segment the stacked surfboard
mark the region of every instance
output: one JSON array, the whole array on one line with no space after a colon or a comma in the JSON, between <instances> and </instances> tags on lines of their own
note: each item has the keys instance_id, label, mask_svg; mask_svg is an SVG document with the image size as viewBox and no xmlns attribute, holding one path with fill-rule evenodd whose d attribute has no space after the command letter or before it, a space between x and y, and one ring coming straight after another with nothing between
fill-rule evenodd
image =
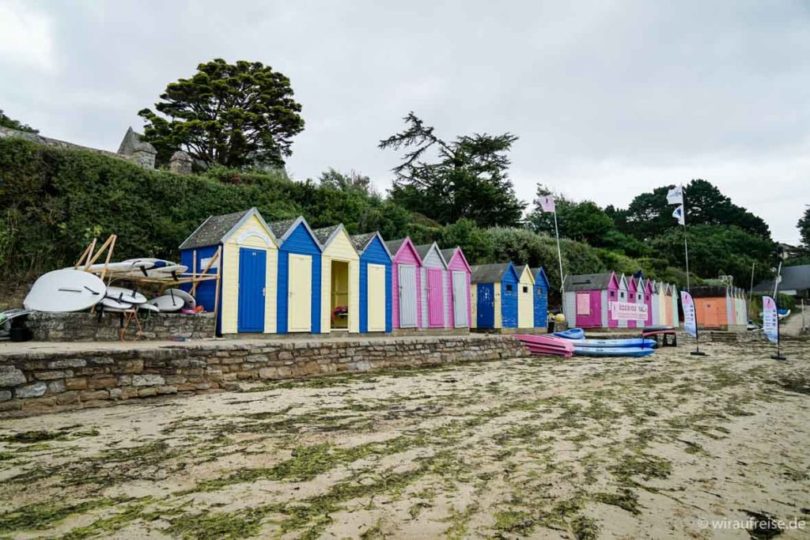
<instances>
[{"instance_id":1,"label":"stacked surfboard","mask_svg":"<svg viewBox=\"0 0 810 540\"><path fill-rule=\"evenodd\" d=\"M609 357L645 357L653 354L656 343L655 339L639 338L615 339L584 339L584 332L580 329L573 329L554 334L571 342L574 349L574 354L578 356Z\"/></svg>"},{"instance_id":2,"label":"stacked surfboard","mask_svg":"<svg viewBox=\"0 0 810 540\"><path fill-rule=\"evenodd\" d=\"M124 281L146 276L158 283L162 280L171 281L187 271L187 267L159 259L132 259L125 261L91 266L85 271L71 268L53 271L40 276L25 299L24 306L27 310L47 312L75 312L97 307L108 312L121 313L136 310L158 312L176 312L182 310L194 311L196 304L194 297L185 291L175 288L169 289L156 298L148 299L142 294L133 289L116 286L107 286L97 274L104 272L113 280Z\"/></svg>"}]
</instances>

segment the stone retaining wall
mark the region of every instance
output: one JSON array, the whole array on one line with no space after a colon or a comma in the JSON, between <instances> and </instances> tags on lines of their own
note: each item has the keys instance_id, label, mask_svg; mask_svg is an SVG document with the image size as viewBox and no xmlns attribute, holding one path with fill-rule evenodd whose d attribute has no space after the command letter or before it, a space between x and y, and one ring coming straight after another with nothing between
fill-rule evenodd
<instances>
[{"instance_id":1,"label":"stone retaining wall","mask_svg":"<svg viewBox=\"0 0 810 540\"><path fill-rule=\"evenodd\" d=\"M492 336L450 336L415 338L387 338L304 342L270 341L189 343L159 347L138 347L122 350L113 348L78 351L12 353L0 357L0 416L33 414L66 409L105 406L120 401L170 394L191 394L225 388L241 380L280 379L347 372L359 372L387 368L428 366L460 362L492 360L528 356L523 346L512 337Z\"/></svg>"},{"instance_id":2,"label":"stone retaining wall","mask_svg":"<svg viewBox=\"0 0 810 540\"><path fill-rule=\"evenodd\" d=\"M93 314L85 312L73 313L48 313L36 312L28 317L27 325L32 331L34 341L118 341L121 324L121 315L116 313ZM168 340L177 338L200 339L214 337L214 315L210 313L191 315L175 313L147 313L139 316L144 338L155 340ZM126 339L136 339L137 327L133 321L126 329Z\"/></svg>"}]
</instances>

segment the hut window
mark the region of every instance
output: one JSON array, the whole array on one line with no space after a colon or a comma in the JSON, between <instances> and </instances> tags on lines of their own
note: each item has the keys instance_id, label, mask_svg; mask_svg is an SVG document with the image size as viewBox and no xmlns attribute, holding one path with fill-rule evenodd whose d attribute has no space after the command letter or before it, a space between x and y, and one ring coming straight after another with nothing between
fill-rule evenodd
<instances>
[{"instance_id":1,"label":"hut window","mask_svg":"<svg viewBox=\"0 0 810 540\"><path fill-rule=\"evenodd\" d=\"M506 291L508 292L512 292L513 288L512 284L506 284Z\"/></svg>"},{"instance_id":2,"label":"hut window","mask_svg":"<svg viewBox=\"0 0 810 540\"><path fill-rule=\"evenodd\" d=\"M528 286L523 286L523 293L528 293Z\"/></svg>"},{"instance_id":3,"label":"hut window","mask_svg":"<svg viewBox=\"0 0 810 540\"><path fill-rule=\"evenodd\" d=\"M609 291L609 296L612 298L616 297L615 296L615 291Z\"/></svg>"}]
</instances>

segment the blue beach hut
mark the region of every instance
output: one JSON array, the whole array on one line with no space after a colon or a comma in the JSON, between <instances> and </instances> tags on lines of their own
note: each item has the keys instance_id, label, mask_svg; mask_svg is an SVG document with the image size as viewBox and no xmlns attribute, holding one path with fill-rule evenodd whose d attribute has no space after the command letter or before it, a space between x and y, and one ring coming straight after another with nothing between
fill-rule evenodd
<instances>
[{"instance_id":1,"label":"blue beach hut","mask_svg":"<svg viewBox=\"0 0 810 540\"><path fill-rule=\"evenodd\" d=\"M210 312L217 310L217 335L240 333L276 333L276 276L278 253L278 243L273 233L255 207L244 211L209 217L180 245L180 263L199 273L208 268L207 275L219 275L219 280L200 281L193 291L198 304ZM217 251L221 255L216 259ZM217 281L220 288L217 292Z\"/></svg>"},{"instance_id":2,"label":"blue beach hut","mask_svg":"<svg viewBox=\"0 0 810 540\"><path fill-rule=\"evenodd\" d=\"M379 232L354 235L350 238L355 248L360 254L360 333L377 332L392 332L392 257Z\"/></svg>"},{"instance_id":3,"label":"blue beach hut","mask_svg":"<svg viewBox=\"0 0 810 540\"><path fill-rule=\"evenodd\" d=\"M535 278L534 291L534 328L547 328L548 324L548 302L549 282L543 267L531 269Z\"/></svg>"},{"instance_id":4,"label":"blue beach hut","mask_svg":"<svg viewBox=\"0 0 810 540\"><path fill-rule=\"evenodd\" d=\"M321 333L321 325L322 264L321 257L322 247L304 217L300 216L296 219L272 222L269 227L279 242L277 294L277 332L282 334L296 332Z\"/></svg>"},{"instance_id":5,"label":"blue beach hut","mask_svg":"<svg viewBox=\"0 0 810 540\"><path fill-rule=\"evenodd\" d=\"M519 276L513 264L509 263L501 263L472 266L471 283L471 304L475 310L473 317L474 328L499 330L518 327L518 290Z\"/></svg>"}]
</instances>

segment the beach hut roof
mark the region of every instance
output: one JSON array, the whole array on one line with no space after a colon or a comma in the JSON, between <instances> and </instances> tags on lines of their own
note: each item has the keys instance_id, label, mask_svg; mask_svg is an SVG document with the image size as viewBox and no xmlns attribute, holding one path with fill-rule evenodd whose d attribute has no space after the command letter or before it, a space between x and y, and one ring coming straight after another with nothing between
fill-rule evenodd
<instances>
[{"instance_id":1,"label":"beach hut roof","mask_svg":"<svg viewBox=\"0 0 810 540\"><path fill-rule=\"evenodd\" d=\"M342 223L334 226L324 227L312 230L314 235L323 246L326 246L343 227Z\"/></svg>"},{"instance_id":2,"label":"beach hut roof","mask_svg":"<svg viewBox=\"0 0 810 540\"><path fill-rule=\"evenodd\" d=\"M505 274L511 270L516 272L512 263L496 263L492 264L489 264L473 266L472 269L471 282L476 283L494 283L502 281Z\"/></svg>"},{"instance_id":3,"label":"beach hut roof","mask_svg":"<svg viewBox=\"0 0 810 540\"><path fill-rule=\"evenodd\" d=\"M276 244L276 239L272 230L263 219L257 208L254 207L247 210L215 216L209 216L180 246L180 250L192 249L216 245L224 241L231 233L239 228L246 221L252 216L255 216L265 228L270 232L271 240Z\"/></svg>"},{"instance_id":4,"label":"beach hut roof","mask_svg":"<svg viewBox=\"0 0 810 540\"><path fill-rule=\"evenodd\" d=\"M466 269L471 273L471 267L464 254L462 249L458 246L452 248L444 249L440 250L442 256L449 265L453 257L457 254L461 259Z\"/></svg>"},{"instance_id":5,"label":"beach hut roof","mask_svg":"<svg viewBox=\"0 0 810 540\"><path fill-rule=\"evenodd\" d=\"M303 224L318 246L321 250L323 246L303 216L299 216L299 218L270 222L269 227L274 235L282 242L296 229L299 224Z\"/></svg>"},{"instance_id":6,"label":"beach hut roof","mask_svg":"<svg viewBox=\"0 0 810 540\"><path fill-rule=\"evenodd\" d=\"M379 232L375 231L376 232L359 234L350 236L351 241L358 253L362 253L375 238L379 238L381 244L390 258L392 256L384 240Z\"/></svg>"},{"instance_id":7,"label":"beach hut roof","mask_svg":"<svg viewBox=\"0 0 810 540\"><path fill-rule=\"evenodd\" d=\"M444 257L436 242L429 244L425 244L414 246L421 259L424 260L428 254L432 250L430 249L435 249L444 265L446 267L449 261L449 260Z\"/></svg>"},{"instance_id":8,"label":"beach hut roof","mask_svg":"<svg viewBox=\"0 0 810 540\"><path fill-rule=\"evenodd\" d=\"M408 237L396 240L385 241L385 244L391 254L396 254L402 246L406 241Z\"/></svg>"},{"instance_id":9,"label":"beach hut roof","mask_svg":"<svg viewBox=\"0 0 810 540\"><path fill-rule=\"evenodd\" d=\"M549 282L547 274L543 266L530 269L535 277L535 281L536 283L539 275L544 281L547 287L549 286Z\"/></svg>"},{"instance_id":10,"label":"beach hut roof","mask_svg":"<svg viewBox=\"0 0 810 540\"><path fill-rule=\"evenodd\" d=\"M604 273L592 274L570 275L566 276L564 282L564 291L591 290L599 290L608 288L614 276L614 272L608 272Z\"/></svg>"}]
</instances>

